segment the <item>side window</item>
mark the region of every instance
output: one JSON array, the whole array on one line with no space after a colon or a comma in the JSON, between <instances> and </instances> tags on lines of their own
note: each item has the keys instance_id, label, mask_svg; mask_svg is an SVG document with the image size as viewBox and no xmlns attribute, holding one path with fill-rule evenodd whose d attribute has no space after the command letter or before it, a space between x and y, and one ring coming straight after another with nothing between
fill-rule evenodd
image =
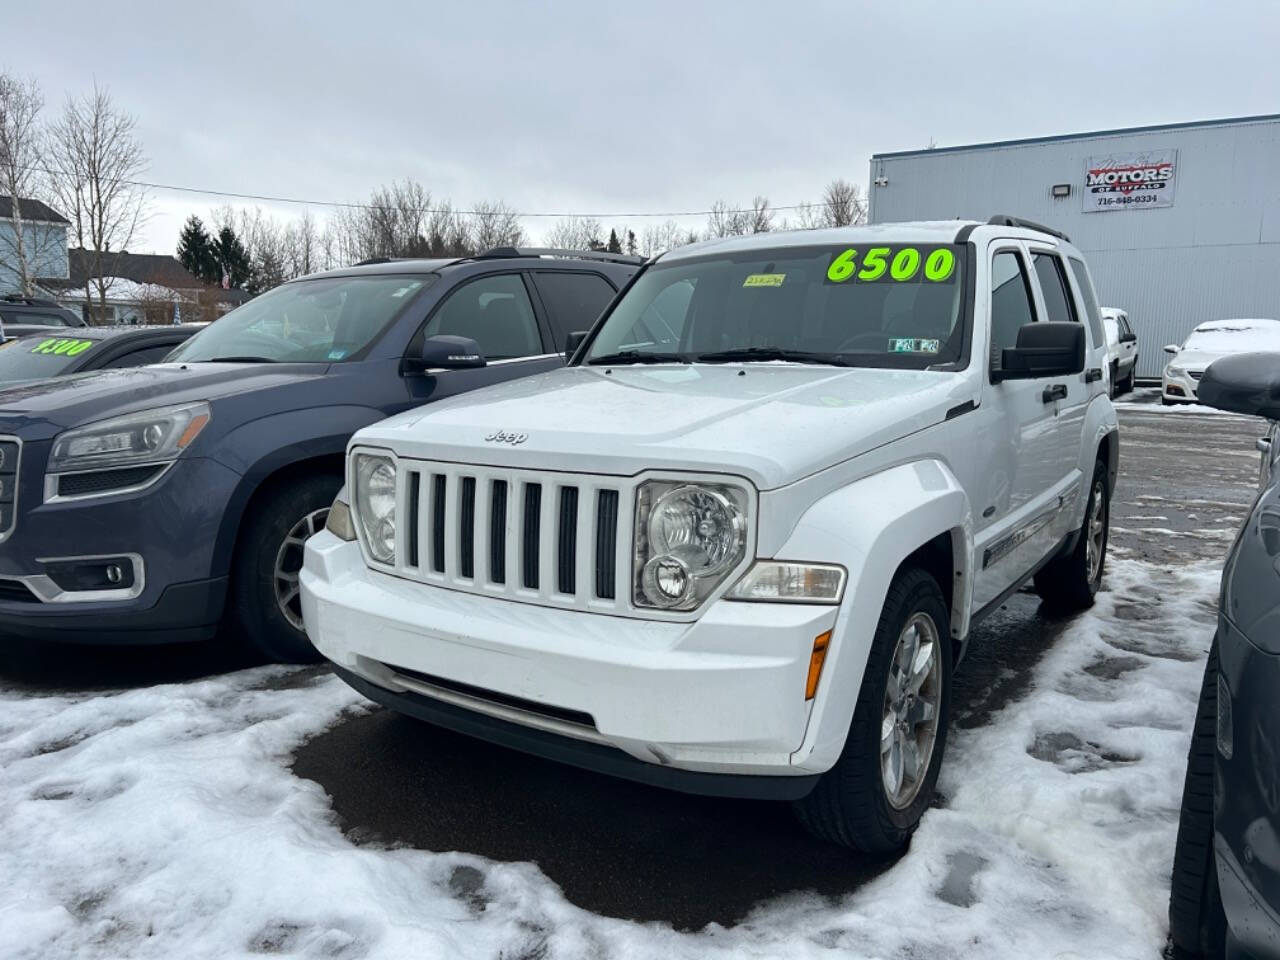
<instances>
[{"instance_id":1,"label":"side window","mask_svg":"<svg viewBox=\"0 0 1280 960\"><path fill-rule=\"evenodd\" d=\"M615 289L598 274L538 271L532 274L536 286L550 314L551 323L559 346L569 333L589 330L614 295Z\"/></svg>"},{"instance_id":2,"label":"side window","mask_svg":"<svg viewBox=\"0 0 1280 960\"><path fill-rule=\"evenodd\" d=\"M115 358L104 365L104 369L130 368L159 363L174 349L175 344L167 343L156 346L149 346L132 351Z\"/></svg>"},{"instance_id":3,"label":"side window","mask_svg":"<svg viewBox=\"0 0 1280 960\"><path fill-rule=\"evenodd\" d=\"M465 336L475 340L488 361L536 355L544 352L537 322L522 279L516 273L483 277L465 284L451 294L425 326L424 336L447 335Z\"/></svg>"},{"instance_id":4,"label":"side window","mask_svg":"<svg viewBox=\"0 0 1280 960\"><path fill-rule=\"evenodd\" d=\"M1083 299L1093 344L1097 345L1106 343L1103 332L1099 308L1095 293L1083 261L1073 257L1069 260L1076 283L1080 290Z\"/></svg>"},{"instance_id":5,"label":"side window","mask_svg":"<svg viewBox=\"0 0 1280 960\"><path fill-rule=\"evenodd\" d=\"M1021 257L1013 251L1002 251L995 254L992 261L991 284L991 360L993 368L999 367L1003 349L1015 347L1019 329L1023 326L1036 321L1030 285Z\"/></svg>"},{"instance_id":6,"label":"side window","mask_svg":"<svg viewBox=\"0 0 1280 960\"><path fill-rule=\"evenodd\" d=\"M1075 322L1077 318L1059 257L1045 253L1035 253L1032 258L1044 299L1048 320L1055 322Z\"/></svg>"},{"instance_id":7,"label":"side window","mask_svg":"<svg viewBox=\"0 0 1280 960\"><path fill-rule=\"evenodd\" d=\"M1121 333L1125 336L1132 336L1133 334L1132 328L1129 322L1126 314L1120 314L1119 316Z\"/></svg>"}]
</instances>

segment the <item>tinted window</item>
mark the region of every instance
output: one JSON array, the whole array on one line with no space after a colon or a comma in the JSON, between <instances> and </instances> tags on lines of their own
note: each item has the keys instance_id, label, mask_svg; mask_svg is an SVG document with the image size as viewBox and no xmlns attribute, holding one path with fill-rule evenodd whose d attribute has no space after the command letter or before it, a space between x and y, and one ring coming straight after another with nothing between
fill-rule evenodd
<instances>
[{"instance_id":1,"label":"tinted window","mask_svg":"<svg viewBox=\"0 0 1280 960\"><path fill-rule=\"evenodd\" d=\"M1003 349L1016 347L1018 331L1021 327L1036 320L1028 277L1025 272L1021 257L1011 250L995 254L992 263L991 327L991 356L993 366L999 367Z\"/></svg>"},{"instance_id":2,"label":"tinted window","mask_svg":"<svg viewBox=\"0 0 1280 960\"><path fill-rule=\"evenodd\" d=\"M68 320L65 316L58 314L50 314L22 311L24 312L8 312L3 314L3 321L7 323L39 325L46 326L69 326Z\"/></svg>"},{"instance_id":3,"label":"tinted window","mask_svg":"<svg viewBox=\"0 0 1280 960\"><path fill-rule=\"evenodd\" d=\"M760 249L656 264L641 277L615 307L592 344L586 363L616 352L673 353L695 362L714 354L754 349L793 351L849 365L922 369L958 359L963 341L964 258L968 255L965 246L894 244L889 240L884 247L852 248L841 245Z\"/></svg>"},{"instance_id":4,"label":"tinted window","mask_svg":"<svg viewBox=\"0 0 1280 960\"><path fill-rule=\"evenodd\" d=\"M614 295L614 289L600 275L588 273L561 273L540 271L532 274L534 281L549 312L552 325L560 342L567 333L589 330Z\"/></svg>"},{"instance_id":5,"label":"tinted window","mask_svg":"<svg viewBox=\"0 0 1280 960\"><path fill-rule=\"evenodd\" d=\"M170 343L145 347L129 352L110 361L103 367L110 369L136 367L162 362L173 350L176 344Z\"/></svg>"},{"instance_id":6,"label":"tinted window","mask_svg":"<svg viewBox=\"0 0 1280 960\"><path fill-rule=\"evenodd\" d=\"M1084 303L1092 338L1093 344L1101 344L1105 342L1101 321L1100 312L1096 296L1083 261L1073 257L1069 259L1075 280L1080 290Z\"/></svg>"},{"instance_id":7,"label":"tinted window","mask_svg":"<svg viewBox=\"0 0 1280 960\"><path fill-rule=\"evenodd\" d=\"M1036 253L1032 258L1039 281L1046 308L1048 320L1054 322L1073 322L1077 319L1067 286L1060 259L1050 254Z\"/></svg>"},{"instance_id":8,"label":"tinted window","mask_svg":"<svg viewBox=\"0 0 1280 960\"><path fill-rule=\"evenodd\" d=\"M468 337L476 341L487 360L496 360L543 354L541 338L524 283L519 275L508 274L485 277L469 282L452 293L430 320L425 329L425 336L452 335Z\"/></svg>"}]
</instances>

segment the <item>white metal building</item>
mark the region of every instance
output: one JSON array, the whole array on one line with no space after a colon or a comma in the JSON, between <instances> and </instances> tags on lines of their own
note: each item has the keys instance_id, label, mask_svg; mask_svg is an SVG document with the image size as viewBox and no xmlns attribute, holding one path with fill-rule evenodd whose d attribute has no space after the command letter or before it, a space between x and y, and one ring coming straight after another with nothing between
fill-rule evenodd
<instances>
[{"instance_id":1,"label":"white metal building","mask_svg":"<svg viewBox=\"0 0 1280 960\"><path fill-rule=\"evenodd\" d=\"M873 155L871 160L870 219L872 223L925 219L986 219L998 213L1034 220L1062 231L1087 255L1102 304L1126 309L1140 339L1139 377L1158 377L1166 359L1162 344L1182 341L1197 324L1210 319L1257 317L1280 319L1280 118L1280 114L1145 127Z\"/></svg>"}]
</instances>

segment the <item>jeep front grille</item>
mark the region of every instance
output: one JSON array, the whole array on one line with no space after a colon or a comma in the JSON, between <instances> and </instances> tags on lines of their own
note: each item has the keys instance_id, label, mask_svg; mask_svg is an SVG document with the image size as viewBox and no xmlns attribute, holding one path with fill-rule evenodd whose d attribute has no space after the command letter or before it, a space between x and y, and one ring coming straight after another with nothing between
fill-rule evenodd
<instances>
[{"instance_id":1,"label":"jeep front grille","mask_svg":"<svg viewBox=\"0 0 1280 960\"><path fill-rule=\"evenodd\" d=\"M630 594L625 580L630 570L630 523L634 481L629 479L502 469L459 464L401 460L397 475L397 575L458 590L544 604L589 609L616 609Z\"/></svg>"}]
</instances>

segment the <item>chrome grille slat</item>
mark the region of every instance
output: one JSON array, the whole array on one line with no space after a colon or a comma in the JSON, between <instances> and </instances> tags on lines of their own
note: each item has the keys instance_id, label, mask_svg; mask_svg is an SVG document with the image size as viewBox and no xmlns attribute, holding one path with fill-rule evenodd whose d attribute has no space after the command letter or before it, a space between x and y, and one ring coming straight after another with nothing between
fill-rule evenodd
<instances>
[{"instance_id":1,"label":"chrome grille slat","mask_svg":"<svg viewBox=\"0 0 1280 960\"><path fill-rule=\"evenodd\" d=\"M578 476L403 459L398 469L397 528L410 531L397 544L396 572L405 577L454 589L561 607L602 610L623 609L629 600L630 520L634 482L625 478Z\"/></svg>"}]
</instances>

